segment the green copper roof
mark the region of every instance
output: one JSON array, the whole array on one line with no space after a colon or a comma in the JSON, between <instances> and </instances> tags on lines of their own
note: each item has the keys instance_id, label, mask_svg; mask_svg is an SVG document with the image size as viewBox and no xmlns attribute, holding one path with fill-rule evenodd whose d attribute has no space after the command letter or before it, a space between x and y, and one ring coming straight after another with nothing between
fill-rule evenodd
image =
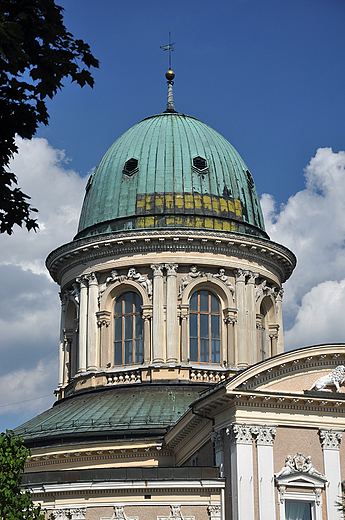
<instances>
[{"instance_id":1,"label":"green copper roof","mask_svg":"<svg viewBox=\"0 0 345 520\"><path fill-rule=\"evenodd\" d=\"M51 408L15 429L16 433L23 437L29 446L39 446L67 442L77 442L83 440L92 441L126 436L128 438L142 436L148 437L160 435L164 435L168 426L172 426L185 412L189 406L200 394L204 387L156 386L147 386L141 385L102 391L95 391L58 402Z\"/></svg>"},{"instance_id":2,"label":"green copper roof","mask_svg":"<svg viewBox=\"0 0 345 520\"><path fill-rule=\"evenodd\" d=\"M193 117L173 112L148 117L128 130L106 152L89 181L81 214L77 238L98 234L134 229L178 228L213 229L254 235L267 238L258 195L251 175L245 163L230 143L216 131Z\"/></svg>"}]
</instances>

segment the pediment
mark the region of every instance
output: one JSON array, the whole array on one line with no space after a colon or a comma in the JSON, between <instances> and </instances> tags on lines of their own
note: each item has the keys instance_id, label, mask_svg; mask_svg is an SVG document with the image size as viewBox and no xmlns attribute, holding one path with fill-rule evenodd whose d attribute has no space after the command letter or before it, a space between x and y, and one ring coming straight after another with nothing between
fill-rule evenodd
<instances>
[{"instance_id":1,"label":"pediment","mask_svg":"<svg viewBox=\"0 0 345 520\"><path fill-rule=\"evenodd\" d=\"M336 387L333 385L328 385L320 390L312 388L315 382L331 373L336 367L345 366L345 344L334 344L332 345L321 345L299 349L279 355L256 364L244 370L229 380L226 386L226 392L232 392L238 390L273 392L279 392L297 394L303 394L309 390L317 394L327 395L328 398L337 397L345 397L345 385L340 382L340 389L344 394L340 393L336 393Z\"/></svg>"},{"instance_id":2,"label":"pediment","mask_svg":"<svg viewBox=\"0 0 345 520\"><path fill-rule=\"evenodd\" d=\"M328 479L315 476L311 475L301 472L291 475L287 475L275 480L279 486L280 485L302 487L324 487L325 483Z\"/></svg>"}]
</instances>

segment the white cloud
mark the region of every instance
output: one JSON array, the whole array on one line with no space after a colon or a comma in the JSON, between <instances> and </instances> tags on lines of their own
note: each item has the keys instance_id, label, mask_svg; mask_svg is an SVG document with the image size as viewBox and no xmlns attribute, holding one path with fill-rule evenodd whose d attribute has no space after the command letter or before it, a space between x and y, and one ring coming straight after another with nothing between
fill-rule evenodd
<instances>
[{"instance_id":1,"label":"white cloud","mask_svg":"<svg viewBox=\"0 0 345 520\"><path fill-rule=\"evenodd\" d=\"M66 242L72 240L77 231L78 220L83 198L87 178L82 178L75 172L67 168L68 161L65 157L64 151L53 149L45 138L35 138L31 140L24 140L18 137L16 141L19 151L11 162L10 169L17 175L19 187L31 197L30 203L40 211L37 215L40 230L36 233L27 231L16 226L13 235L9 236L5 235L1 236L1 244L0 263L9 263L22 266L25 270L29 268L38 273L45 273L44 260L51 251Z\"/></svg>"},{"instance_id":2,"label":"white cloud","mask_svg":"<svg viewBox=\"0 0 345 520\"><path fill-rule=\"evenodd\" d=\"M345 340L345 326L341 314L341 305L345 297L345 152L334 153L331 148L320 148L305 169L306 188L290 197L286 204L277 208L271 195L263 194L262 203L267 231L272 239L290 248L297 255L297 266L291 278L285 285L284 310L286 326L285 337L286 348L295 348L307 344Z\"/></svg>"},{"instance_id":3,"label":"white cloud","mask_svg":"<svg viewBox=\"0 0 345 520\"><path fill-rule=\"evenodd\" d=\"M12 236L0 235L0 353L2 361L0 365L0 405L1 421L0 430L19 424L42 410L54 401L52 393L57 385L57 359L59 335L59 311L58 286L51 280L44 264L46 256L54 249L71 240L76 233L86 180L69 168L63 151L53 149L44 138L35 138L29 141L18 138L17 142L19 150L10 165L11 169L18 176L18 184L24 192L31 196L31 204L39 210L38 219L40 230L36 233L16 227ZM28 399L36 400L9 407L3 405ZM51 398L39 399L35 398L51 393Z\"/></svg>"}]
</instances>

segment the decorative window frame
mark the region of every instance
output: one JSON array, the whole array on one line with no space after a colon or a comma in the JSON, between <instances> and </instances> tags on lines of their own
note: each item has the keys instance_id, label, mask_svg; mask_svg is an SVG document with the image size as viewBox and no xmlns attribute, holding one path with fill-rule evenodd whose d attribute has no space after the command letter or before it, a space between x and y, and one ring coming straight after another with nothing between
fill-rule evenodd
<instances>
[{"instance_id":1,"label":"decorative window frame","mask_svg":"<svg viewBox=\"0 0 345 520\"><path fill-rule=\"evenodd\" d=\"M276 478L276 485L278 489L279 513L279 520L285 520L285 502L288 500L294 501L307 502L311 504L312 520L322 520L322 491L325 487L326 481L318 477L309 475L303 472L298 472L278 478ZM288 487L295 487L308 488L312 490L312 493L300 493L295 491L293 492L287 490Z\"/></svg>"},{"instance_id":2,"label":"decorative window frame","mask_svg":"<svg viewBox=\"0 0 345 520\"><path fill-rule=\"evenodd\" d=\"M123 294L127 292L134 292L141 298L142 302L143 334L144 362L148 359L151 348L151 330L146 328L144 325L144 318L152 315L152 302L149 297L146 290L138 283L132 280L125 280L121 281L116 281L108 286L103 294L100 301L100 313L106 312L109 316L109 330L106 342L110 344L101 344L101 350L105 352L109 349L109 356L114 360L114 336L115 332L114 319L114 312L116 300ZM112 367L116 369L123 367L127 367L132 368L136 366L142 366L142 363L126 365L118 365L115 367L112 362Z\"/></svg>"},{"instance_id":3,"label":"decorative window frame","mask_svg":"<svg viewBox=\"0 0 345 520\"><path fill-rule=\"evenodd\" d=\"M228 340L228 331L225 319L226 312L229 308L235 310L233 298L231 293L227 286L216 278L211 277L206 274L191 282L183 291L180 306L181 309L188 309L187 314L188 317L186 331L186 336L182 335L182 342L186 341L186 345L182 344L182 351L188 352L188 357L189 359L190 343L189 310L190 300L194 293L204 290L208 291L214 294L219 301L221 318L220 333L220 364L215 364L196 362L189 362L194 366L200 366L204 365L213 366L222 366L223 360L228 358L227 348Z\"/></svg>"}]
</instances>

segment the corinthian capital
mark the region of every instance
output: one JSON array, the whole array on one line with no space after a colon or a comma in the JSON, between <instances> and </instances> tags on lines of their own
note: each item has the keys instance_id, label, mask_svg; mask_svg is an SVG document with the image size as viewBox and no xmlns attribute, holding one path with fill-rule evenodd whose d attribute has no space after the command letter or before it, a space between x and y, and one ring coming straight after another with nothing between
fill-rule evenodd
<instances>
[{"instance_id":1,"label":"corinthian capital","mask_svg":"<svg viewBox=\"0 0 345 520\"><path fill-rule=\"evenodd\" d=\"M235 277L236 283L239 282L245 282L246 275L246 271L242 269L236 269L235 272Z\"/></svg>"},{"instance_id":2,"label":"corinthian capital","mask_svg":"<svg viewBox=\"0 0 345 520\"><path fill-rule=\"evenodd\" d=\"M176 276L178 268L178 264L176 263L166 263L164 267L166 268L167 272L167 276Z\"/></svg>"},{"instance_id":3,"label":"corinthian capital","mask_svg":"<svg viewBox=\"0 0 345 520\"><path fill-rule=\"evenodd\" d=\"M223 446L224 442L223 440L223 436L222 432L215 432L211 434L211 441L213 442L215 451L223 450Z\"/></svg>"},{"instance_id":4,"label":"corinthian capital","mask_svg":"<svg viewBox=\"0 0 345 520\"><path fill-rule=\"evenodd\" d=\"M226 431L227 435L229 435L231 444L252 444L252 427L248 425L244 424L232 424Z\"/></svg>"},{"instance_id":5,"label":"corinthian capital","mask_svg":"<svg viewBox=\"0 0 345 520\"><path fill-rule=\"evenodd\" d=\"M164 265L163 263L159 263L157 264L151 264L150 266L153 271L153 276L163 276L163 271Z\"/></svg>"},{"instance_id":6,"label":"corinthian capital","mask_svg":"<svg viewBox=\"0 0 345 520\"><path fill-rule=\"evenodd\" d=\"M325 449L332 450L339 450L340 444L342 437L342 431L340 430L336 430L320 429L319 434L322 446L325 451Z\"/></svg>"},{"instance_id":7,"label":"corinthian capital","mask_svg":"<svg viewBox=\"0 0 345 520\"><path fill-rule=\"evenodd\" d=\"M276 433L276 429L275 427L265 426L255 426L253 427L252 428L252 434L256 437L256 441L257 445L268 445L273 446L274 440Z\"/></svg>"}]
</instances>

